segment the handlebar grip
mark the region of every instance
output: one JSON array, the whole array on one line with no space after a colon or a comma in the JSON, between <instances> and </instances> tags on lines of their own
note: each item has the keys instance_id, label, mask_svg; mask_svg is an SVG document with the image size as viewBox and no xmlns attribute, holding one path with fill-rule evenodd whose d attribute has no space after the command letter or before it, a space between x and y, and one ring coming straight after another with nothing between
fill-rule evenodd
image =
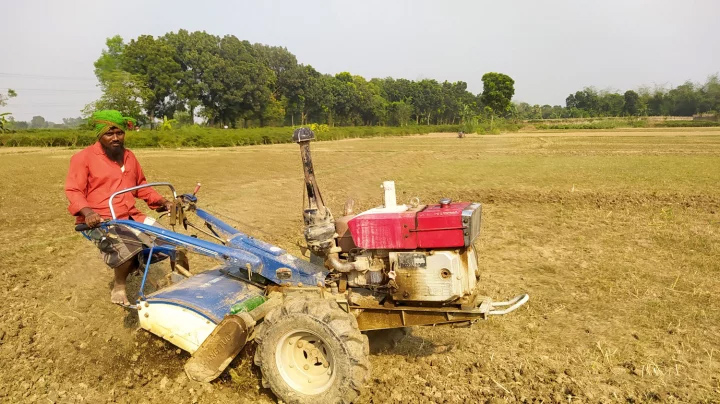
<instances>
[{"instance_id":1,"label":"handlebar grip","mask_svg":"<svg viewBox=\"0 0 720 404\"><path fill-rule=\"evenodd\" d=\"M75 231L84 231L89 230L91 229L86 223L82 223L75 226Z\"/></svg>"},{"instance_id":2,"label":"handlebar grip","mask_svg":"<svg viewBox=\"0 0 720 404\"><path fill-rule=\"evenodd\" d=\"M198 191L199 191L201 187L201 183L197 183L196 187L194 188L193 195L196 195Z\"/></svg>"}]
</instances>

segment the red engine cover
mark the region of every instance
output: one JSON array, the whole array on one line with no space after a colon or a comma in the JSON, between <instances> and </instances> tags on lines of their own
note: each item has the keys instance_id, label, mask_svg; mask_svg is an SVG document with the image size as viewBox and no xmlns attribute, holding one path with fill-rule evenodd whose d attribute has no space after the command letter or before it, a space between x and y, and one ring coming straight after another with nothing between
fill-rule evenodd
<instances>
[{"instance_id":1,"label":"red engine cover","mask_svg":"<svg viewBox=\"0 0 720 404\"><path fill-rule=\"evenodd\" d=\"M429 205L423 210L417 213L417 240L418 248L434 248L463 247L465 243L463 234L464 228L462 221L462 212L471 204L459 202L446 205Z\"/></svg>"},{"instance_id":2,"label":"red engine cover","mask_svg":"<svg viewBox=\"0 0 720 404\"><path fill-rule=\"evenodd\" d=\"M353 240L358 247L366 249L385 249L400 250L461 247L465 246L462 213L471 203L452 203L448 205L429 205L419 210L410 210L399 213L375 213L361 214L350 220L348 224Z\"/></svg>"}]
</instances>

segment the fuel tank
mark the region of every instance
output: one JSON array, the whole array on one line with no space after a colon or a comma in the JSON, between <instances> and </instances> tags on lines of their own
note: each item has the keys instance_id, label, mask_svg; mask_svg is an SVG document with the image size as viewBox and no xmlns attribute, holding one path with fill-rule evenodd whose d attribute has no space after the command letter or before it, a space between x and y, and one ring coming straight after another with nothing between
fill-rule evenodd
<instances>
[{"instance_id":1,"label":"fuel tank","mask_svg":"<svg viewBox=\"0 0 720 404\"><path fill-rule=\"evenodd\" d=\"M383 209L373 209L359 214L351 219L347 223L353 241L358 247L366 249L379 249L402 250L470 247L479 234L481 222L481 204L477 203L461 202L453 203L449 200L442 200L440 204L424 205L399 211L383 211Z\"/></svg>"}]
</instances>

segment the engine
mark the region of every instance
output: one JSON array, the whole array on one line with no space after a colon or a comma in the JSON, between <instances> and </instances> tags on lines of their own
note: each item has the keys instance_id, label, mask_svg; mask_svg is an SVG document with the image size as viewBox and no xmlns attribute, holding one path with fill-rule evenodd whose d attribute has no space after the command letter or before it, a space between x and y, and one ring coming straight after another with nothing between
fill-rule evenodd
<instances>
[{"instance_id":1,"label":"engine","mask_svg":"<svg viewBox=\"0 0 720 404\"><path fill-rule=\"evenodd\" d=\"M454 202L449 199L441 199L438 204L423 205L416 199L408 205L397 205L394 181L384 181L384 205L354 215L351 203L346 204L344 216L335 220L322 200L314 175L308 143L315 137L309 129L302 128L295 131L294 137L301 146L306 185L307 205L304 212L306 240L308 247L319 263L331 270L331 279L341 291L348 287L369 289L389 297L396 302L420 302L446 304L469 299L474 293L477 277L477 260L473 243L479 234L481 223L481 203Z\"/></svg>"},{"instance_id":2,"label":"engine","mask_svg":"<svg viewBox=\"0 0 720 404\"><path fill-rule=\"evenodd\" d=\"M477 265L473 242L479 234L481 219L481 205L477 203L454 203L448 199L441 200L437 205L396 205L394 183L387 181L382 184L385 191L385 205L354 215L343 216L336 221L336 231L340 256L350 263L355 263L347 278L348 285L358 287L387 284L394 301L452 302L472 293L475 289Z\"/></svg>"}]
</instances>

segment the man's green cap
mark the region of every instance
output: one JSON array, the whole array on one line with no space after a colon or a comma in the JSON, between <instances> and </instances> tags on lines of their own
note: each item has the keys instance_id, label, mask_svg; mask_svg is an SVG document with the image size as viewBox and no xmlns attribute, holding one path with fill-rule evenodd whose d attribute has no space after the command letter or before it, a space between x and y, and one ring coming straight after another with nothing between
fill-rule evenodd
<instances>
[{"instance_id":1,"label":"man's green cap","mask_svg":"<svg viewBox=\"0 0 720 404\"><path fill-rule=\"evenodd\" d=\"M136 125L136 120L130 117L123 116L122 113L116 110L101 110L93 113L92 117L90 119L90 124L93 125L97 137L101 136L111 128L116 127L124 131L133 130Z\"/></svg>"}]
</instances>

